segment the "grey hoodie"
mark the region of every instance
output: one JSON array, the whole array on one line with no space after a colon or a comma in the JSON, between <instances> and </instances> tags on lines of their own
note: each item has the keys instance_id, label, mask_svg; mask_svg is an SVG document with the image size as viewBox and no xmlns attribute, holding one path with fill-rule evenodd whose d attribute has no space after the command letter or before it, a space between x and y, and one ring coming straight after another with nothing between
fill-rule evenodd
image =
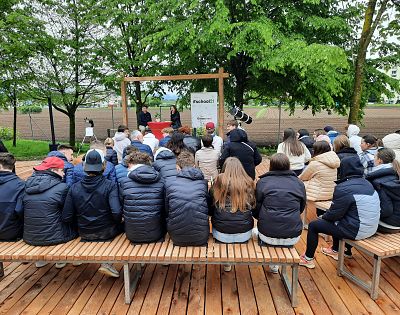
<instances>
[{"instance_id":1,"label":"grey hoodie","mask_svg":"<svg viewBox=\"0 0 400 315\"><path fill-rule=\"evenodd\" d=\"M131 142L129 138L127 138L126 134L123 132L116 132L114 138L113 136L114 144L114 149L117 153L118 162L121 163L121 162L123 158L123 151L127 146L131 144Z\"/></svg>"}]
</instances>

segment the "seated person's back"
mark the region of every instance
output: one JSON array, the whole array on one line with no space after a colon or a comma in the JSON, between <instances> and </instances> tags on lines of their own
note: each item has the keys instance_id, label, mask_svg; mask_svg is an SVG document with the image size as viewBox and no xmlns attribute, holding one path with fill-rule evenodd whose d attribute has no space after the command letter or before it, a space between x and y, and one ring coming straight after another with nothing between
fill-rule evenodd
<instances>
[{"instance_id":1,"label":"seated person's back","mask_svg":"<svg viewBox=\"0 0 400 315\"><path fill-rule=\"evenodd\" d=\"M22 238L23 228L23 214L22 203L24 192L25 183L13 172L16 160L12 154L8 153L0 153L0 209L1 213L0 220L0 241L13 241Z\"/></svg>"},{"instance_id":2,"label":"seated person's back","mask_svg":"<svg viewBox=\"0 0 400 315\"><path fill-rule=\"evenodd\" d=\"M159 172L162 179L165 180L169 177L171 177L176 176L177 172L176 167L176 157L175 155L171 150L164 147L160 147L156 152L154 156L154 161L153 166L155 170Z\"/></svg>"},{"instance_id":3,"label":"seated person's back","mask_svg":"<svg viewBox=\"0 0 400 315\"><path fill-rule=\"evenodd\" d=\"M127 162L129 170L128 176L121 181L120 186L120 194L123 201L123 212L126 234L128 239L135 243L148 243L163 240L166 232L164 190L164 184L159 173L151 165L151 159L147 154L140 152L135 152L127 157Z\"/></svg>"},{"instance_id":4,"label":"seated person's back","mask_svg":"<svg viewBox=\"0 0 400 315\"><path fill-rule=\"evenodd\" d=\"M194 158L192 153L187 151L182 151L177 158L177 165L178 173L176 177L171 177L166 180L167 230L174 244L180 246L201 246L206 244L208 240L209 230L208 214L210 198L209 198L207 182L199 169L194 168Z\"/></svg>"},{"instance_id":5,"label":"seated person's back","mask_svg":"<svg viewBox=\"0 0 400 315\"><path fill-rule=\"evenodd\" d=\"M39 246L52 245L68 242L76 237L76 233L71 224L63 223L61 213L68 190L68 185L62 182L64 171L64 161L56 157L48 157L38 166L34 168L35 172L28 179L26 183L25 194L23 199L24 217L24 227L23 238L26 243Z\"/></svg>"},{"instance_id":6,"label":"seated person's back","mask_svg":"<svg viewBox=\"0 0 400 315\"><path fill-rule=\"evenodd\" d=\"M240 243L248 241L252 235L253 224L252 211L255 205L255 185L253 180L248 176L239 160L233 157L228 157L224 163L221 174L216 177L214 184L211 189L213 204L210 210L210 214L212 217L212 230L214 238L221 242L228 243Z\"/></svg>"},{"instance_id":7,"label":"seated person's back","mask_svg":"<svg viewBox=\"0 0 400 315\"><path fill-rule=\"evenodd\" d=\"M215 179L218 175L218 162L220 154L217 150L214 149L212 145L213 139L211 135L206 134L202 138L203 147L195 153L195 161L196 167L200 168L203 173L206 180L211 180L211 178Z\"/></svg>"},{"instance_id":8,"label":"seated person's back","mask_svg":"<svg viewBox=\"0 0 400 315\"><path fill-rule=\"evenodd\" d=\"M258 220L258 224L259 238L264 242L271 245L283 245L287 246L294 245L299 239L301 235L303 226L301 216L306 204L306 194L304 185L292 170L290 170L290 162L288 157L282 153L277 153L272 156L270 162L270 171L259 177L256 188L256 197L257 199L256 208L253 212L254 217Z\"/></svg>"},{"instance_id":9,"label":"seated person's back","mask_svg":"<svg viewBox=\"0 0 400 315\"><path fill-rule=\"evenodd\" d=\"M381 148L377 150L375 158L375 166L372 172L369 173L365 178L370 181L379 194L381 210L378 230L382 232L391 233L395 233L400 231L400 182L399 178L400 174L400 162L396 160L396 154L392 149L386 148Z\"/></svg>"},{"instance_id":10,"label":"seated person's back","mask_svg":"<svg viewBox=\"0 0 400 315\"><path fill-rule=\"evenodd\" d=\"M117 184L108 180L102 175L105 165L104 153L100 150L94 149L88 151L84 164L84 169L87 174L81 181L72 185L66 198L62 216L64 222L71 223L77 221L79 235L81 236L82 240L89 241L104 241L111 240L124 230L121 222L122 216L122 211L118 193L118 189Z\"/></svg>"}]
</instances>

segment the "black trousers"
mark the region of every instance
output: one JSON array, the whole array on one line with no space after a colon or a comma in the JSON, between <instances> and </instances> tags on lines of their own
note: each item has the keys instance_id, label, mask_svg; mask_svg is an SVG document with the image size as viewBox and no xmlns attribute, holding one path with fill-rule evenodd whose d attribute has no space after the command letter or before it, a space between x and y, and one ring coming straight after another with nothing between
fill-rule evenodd
<instances>
[{"instance_id":1,"label":"black trousers","mask_svg":"<svg viewBox=\"0 0 400 315\"><path fill-rule=\"evenodd\" d=\"M327 235L331 235L333 239L333 244L332 248L334 251L338 251L339 245L339 240L340 240L346 237L337 226L332 222L326 220L320 219L311 222L308 227L307 242L307 246L305 254L308 258L313 258L318 245L319 237L319 232ZM346 243L346 254L351 256L351 246Z\"/></svg>"}]
</instances>

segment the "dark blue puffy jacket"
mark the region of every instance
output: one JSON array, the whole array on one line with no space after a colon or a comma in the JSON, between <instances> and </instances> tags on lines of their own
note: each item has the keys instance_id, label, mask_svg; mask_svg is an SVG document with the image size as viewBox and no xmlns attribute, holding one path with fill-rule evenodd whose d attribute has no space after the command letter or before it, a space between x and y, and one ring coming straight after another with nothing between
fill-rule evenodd
<instances>
[{"instance_id":1,"label":"dark blue puffy jacket","mask_svg":"<svg viewBox=\"0 0 400 315\"><path fill-rule=\"evenodd\" d=\"M155 242L164 238L166 232L165 213L164 188L164 184L161 180L160 174L152 167L147 165L143 165L135 169L129 173L128 177L124 178L121 182L120 194L123 200L123 211L126 235L128 239L135 243L146 243Z\"/></svg>"},{"instance_id":2,"label":"dark blue puffy jacket","mask_svg":"<svg viewBox=\"0 0 400 315\"><path fill-rule=\"evenodd\" d=\"M165 137L159 141L159 147L165 147L167 144L171 139L171 138L169 135Z\"/></svg>"},{"instance_id":3,"label":"dark blue puffy jacket","mask_svg":"<svg viewBox=\"0 0 400 315\"><path fill-rule=\"evenodd\" d=\"M64 162L64 175L63 182L67 183L68 186L71 186L73 182L73 177L74 165L68 161L64 154L58 151L50 151L47 156L50 157L57 157L63 160Z\"/></svg>"},{"instance_id":4,"label":"dark blue puffy jacket","mask_svg":"<svg viewBox=\"0 0 400 315\"><path fill-rule=\"evenodd\" d=\"M131 142L131 145L135 147L141 152L147 153L153 160L153 154L152 150L150 146L141 142L137 140L135 140Z\"/></svg>"},{"instance_id":5,"label":"dark blue puffy jacket","mask_svg":"<svg viewBox=\"0 0 400 315\"><path fill-rule=\"evenodd\" d=\"M253 212L254 217L258 220L258 229L260 233L268 237L277 238L293 238L301 235L303 227L301 216L306 204L306 191L303 183L292 170L288 171L270 171L259 177L256 188L256 208Z\"/></svg>"},{"instance_id":6,"label":"dark blue puffy jacket","mask_svg":"<svg viewBox=\"0 0 400 315\"><path fill-rule=\"evenodd\" d=\"M383 168L372 172L366 175L366 179L370 181L379 194L380 200L381 211L380 218L381 221L392 226L400 227L400 181L398 176L394 169L392 167L388 168Z\"/></svg>"},{"instance_id":7,"label":"dark blue puffy jacket","mask_svg":"<svg viewBox=\"0 0 400 315\"><path fill-rule=\"evenodd\" d=\"M111 147L106 147L106 154L105 159L113 164L114 166L118 165L118 161L117 152Z\"/></svg>"},{"instance_id":8,"label":"dark blue puffy jacket","mask_svg":"<svg viewBox=\"0 0 400 315\"><path fill-rule=\"evenodd\" d=\"M13 241L22 238L23 226L23 218L22 199L23 199L25 183L17 176L14 173L5 171L0 171L0 241Z\"/></svg>"},{"instance_id":9,"label":"dark blue puffy jacket","mask_svg":"<svg viewBox=\"0 0 400 315\"><path fill-rule=\"evenodd\" d=\"M116 180L119 184L122 180L122 179L126 178L128 173L128 167L125 161L123 159L122 162L116 166L115 165Z\"/></svg>"},{"instance_id":10,"label":"dark blue puffy jacket","mask_svg":"<svg viewBox=\"0 0 400 315\"><path fill-rule=\"evenodd\" d=\"M27 179L25 193L23 198L24 218L24 224L23 239L27 244L40 246L53 245L67 242L77 237L77 232L71 227L73 226L62 222L62 210L68 190L68 186L62 182L62 177L52 171L35 171L32 176Z\"/></svg>"},{"instance_id":11,"label":"dark blue puffy jacket","mask_svg":"<svg viewBox=\"0 0 400 315\"><path fill-rule=\"evenodd\" d=\"M122 210L119 198L117 184L108 180L103 176L90 176L86 175L82 181L72 185L66 198L62 216L64 222L77 222L79 234L84 241L106 241L112 239L122 231L121 226Z\"/></svg>"},{"instance_id":12,"label":"dark blue puffy jacket","mask_svg":"<svg viewBox=\"0 0 400 315\"><path fill-rule=\"evenodd\" d=\"M162 148L157 151L155 158L155 163L154 161L153 166L160 174L162 179L165 180L169 177L178 175L177 174L176 165L176 157L174 153L170 150L166 148Z\"/></svg>"},{"instance_id":13,"label":"dark blue puffy jacket","mask_svg":"<svg viewBox=\"0 0 400 315\"><path fill-rule=\"evenodd\" d=\"M337 185L334 191L332 203L330 209L324 214L322 218L335 223L342 232L346 238L357 240L368 238L374 234L378 227L380 212L380 202L378 194L370 182L363 178L364 169L358 156L345 157L341 162L341 172L340 176L341 180L337 181Z\"/></svg>"},{"instance_id":14,"label":"dark blue puffy jacket","mask_svg":"<svg viewBox=\"0 0 400 315\"><path fill-rule=\"evenodd\" d=\"M72 183L74 184L81 181L87 174L84 171L83 162L76 165L73 170L73 174ZM110 162L106 160L106 167L103 173L103 177L115 183L117 182L116 177L115 169L114 165Z\"/></svg>"},{"instance_id":15,"label":"dark blue puffy jacket","mask_svg":"<svg viewBox=\"0 0 400 315\"><path fill-rule=\"evenodd\" d=\"M208 214L211 201L208 192L208 185L201 171L198 169L190 167L191 168L185 168L179 172L176 177L171 177L167 179L166 184L167 227L170 236L174 244L180 246L201 246L207 244L209 233L209 223Z\"/></svg>"}]
</instances>

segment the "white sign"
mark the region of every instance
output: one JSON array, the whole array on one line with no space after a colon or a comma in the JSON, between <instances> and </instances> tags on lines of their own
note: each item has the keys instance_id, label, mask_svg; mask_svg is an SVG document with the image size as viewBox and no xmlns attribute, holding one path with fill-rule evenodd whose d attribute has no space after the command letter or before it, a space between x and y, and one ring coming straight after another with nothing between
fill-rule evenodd
<instances>
[{"instance_id":1,"label":"white sign","mask_svg":"<svg viewBox=\"0 0 400 315\"><path fill-rule=\"evenodd\" d=\"M204 128L206 123L213 122L217 127L218 121L218 113L217 106L218 92L206 92L202 93L191 93L191 110L192 128Z\"/></svg>"}]
</instances>

